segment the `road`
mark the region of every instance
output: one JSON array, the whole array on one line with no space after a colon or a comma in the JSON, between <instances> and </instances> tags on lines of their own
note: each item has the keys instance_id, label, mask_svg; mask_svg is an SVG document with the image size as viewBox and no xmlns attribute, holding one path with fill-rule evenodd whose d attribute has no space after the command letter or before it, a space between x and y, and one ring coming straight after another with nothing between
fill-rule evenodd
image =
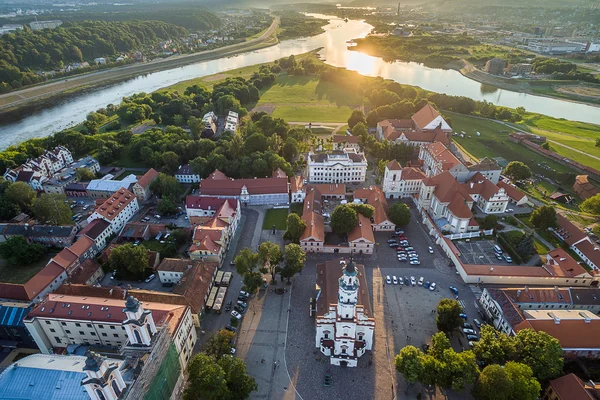
<instances>
[{"instance_id":1,"label":"road","mask_svg":"<svg viewBox=\"0 0 600 400\"><path fill-rule=\"evenodd\" d=\"M0 95L0 111L14 108L35 100L49 97L81 87L96 86L162 70L170 69L193 63L214 59L273 45L278 43L275 33L280 21L279 17L275 17L271 25L260 37L241 43L231 45L212 50L160 59L145 63L141 63L72 77L49 83L32 87L18 91Z\"/></svg>"}]
</instances>

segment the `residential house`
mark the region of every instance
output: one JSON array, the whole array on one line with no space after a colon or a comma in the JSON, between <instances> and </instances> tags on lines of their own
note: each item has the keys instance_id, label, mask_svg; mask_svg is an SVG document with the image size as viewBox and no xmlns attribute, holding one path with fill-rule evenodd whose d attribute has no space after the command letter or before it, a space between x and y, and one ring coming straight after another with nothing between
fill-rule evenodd
<instances>
[{"instance_id":1,"label":"residential house","mask_svg":"<svg viewBox=\"0 0 600 400\"><path fill-rule=\"evenodd\" d=\"M350 135L333 135L334 150L342 151L346 149L352 149L356 152L360 152L359 137Z\"/></svg>"},{"instance_id":2,"label":"residential house","mask_svg":"<svg viewBox=\"0 0 600 400\"><path fill-rule=\"evenodd\" d=\"M468 168L441 142L436 142L421 147L419 153L419 159L424 161L423 169L426 175L430 177L438 175L445 171L447 171L460 182L464 182L468 179L470 172Z\"/></svg>"},{"instance_id":3,"label":"residential house","mask_svg":"<svg viewBox=\"0 0 600 400\"><path fill-rule=\"evenodd\" d=\"M427 177L420 169L412 167L402 167L395 159L386 164L382 188L385 194L385 197L389 199L411 197L417 195L421 188L421 183Z\"/></svg>"},{"instance_id":4,"label":"residential house","mask_svg":"<svg viewBox=\"0 0 600 400\"><path fill-rule=\"evenodd\" d=\"M67 278L67 273L65 269L56 263L50 262L41 270L26 282L22 284L0 283L0 299L9 300L13 300L26 303L37 303L41 301L47 293L51 292L61 285Z\"/></svg>"},{"instance_id":5,"label":"residential house","mask_svg":"<svg viewBox=\"0 0 600 400\"><path fill-rule=\"evenodd\" d=\"M190 258L193 260L211 262L216 262L221 266L228 243L227 228L227 224L221 222L221 225L213 226L199 226L195 227L193 232L192 244L188 250ZM216 222L221 220L212 220Z\"/></svg>"},{"instance_id":6,"label":"residential house","mask_svg":"<svg viewBox=\"0 0 600 400\"><path fill-rule=\"evenodd\" d=\"M73 270L69 278L69 282L73 284L93 285L99 282L103 279L105 275L103 270L101 266L97 262L92 259L86 259L77 267Z\"/></svg>"},{"instance_id":7,"label":"residential house","mask_svg":"<svg viewBox=\"0 0 600 400\"><path fill-rule=\"evenodd\" d=\"M557 214L557 227L552 230L555 235L564 242L583 260L587 263L589 267L596 271L600 271L600 245L594 243L589 236L578 228L565 217L561 214Z\"/></svg>"},{"instance_id":8,"label":"residential house","mask_svg":"<svg viewBox=\"0 0 600 400\"><path fill-rule=\"evenodd\" d=\"M200 182L199 191L199 196L206 196L238 199L243 205L285 205L289 204L289 185L287 177L253 178L255 179L235 179L229 178L220 171L216 170Z\"/></svg>"},{"instance_id":9,"label":"residential house","mask_svg":"<svg viewBox=\"0 0 600 400\"><path fill-rule=\"evenodd\" d=\"M574 192L583 200L585 200L596 195L600 193L600 189L599 189L591 183L589 182L588 175L578 175L573 186Z\"/></svg>"},{"instance_id":10,"label":"residential house","mask_svg":"<svg viewBox=\"0 0 600 400\"><path fill-rule=\"evenodd\" d=\"M129 190L122 188L117 191L101 205L88 217L87 221L90 223L96 219L103 219L110 223L112 233L118 234L124 226L139 210L139 206L137 198Z\"/></svg>"},{"instance_id":11,"label":"residential house","mask_svg":"<svg viewBox=\"0 0 600 400\"><path fill-rule=\"evenodd\" d=\"M310 152L308 156L308 180L312 183L355 183L364 182L366 178L367 161L363 153L357 153L354 151L334 151L325 153L314 153Z\"/></svg>"},{"instance_id":12,"label":"residential house","mask_svg":"<svg viewBox=\"0 0 600 400\"><path fill-rule=\"evenodd\" d=\"M451 140L451 135L452 129L449 125L443 118L431 105L427 104L417 112L409 120L386 120L378 122L377 127L377 136L379 140L384 140L416 146L420 146L438 142L448 145Z\"/></svg>"},{"instance_id":13,"label":"residential house","mask_svg":"<svg viewBox=\"0 0 600 400\"><path fill-rule=\"evenodd\" d=\"M504 189L497 186L479 172L477 172L470 180L463 184L469 194L482 212L486 214L495 214L504 213L509 203L509 198Z\"/></svg>"},{"instance_id":14,"label":"residential house","mask_svg":"<svg viewBox=\"0 0 600 400\"><path fill-rule=\"evenodd\" d=\"M354 200L359 199L363 203L373 206L374 212L371 220L371 224L373 231L394 231L396 225L390 221L387 214L388 210L388 204L382 189L376 186L371 186L367 188L354 190Z\"/></svg>"},{"instance_id":15,"label":"residential house","mask_svg":"<svg viewBox=\"0 0 600 400\"><path fill-rule=\"evenodd\" d=\"M148 200L151 195L150 188L151 183L157 178L158 172L152 168L144 174L133 186L133 191L139 203L143 203Z\"/></svg>"},{"instance_id":16,"label":"residential house","mask_svg":"<svg viewBox=\"0 0 600 400\"><path fill-rule=\"evenodd\" d=\"M14 169L7 169L4 174L4 179L10 182L24 182L28 184L35 190L42 191L44 182L54 176L57 172L73 163L72 154L68 149L62 146L58 146L51 150L47 150L40 156L36 158L27 160L24 164Z\"/></svg>"},{"instance_id":17,"label":"residential house","mask_svg":"<svg viewBox=\"0 0 600 400\"><path fill-rule=\"evenodd\" d=\"M214 218L218 218L229 225L228 232L229 236L233 235L237 229L241 216L241 205L239 200L234 198L224 198L204 196L186 196L186 212L190 220L190 224L203 224Z\"/></svg>"},{"instance_id":18,"label":"residential house","mask_svg":"<svg viewBox=\"0 0 600 400\"><path fill-rule=\"evenodd\" d=\"M411 117L412 121L413 121L415 130L420 132L431 131L439 129L447 133L451 133L452 129L435 108L428 103L417 112Z\"/></svg>"},{"instance_id":19,"label":"residential house","mask_svg":"<svg viewBox=\"0 0 600 400\"><path fill-rule=\"evenodd\" d=\"M568 374L550 381L542 397L542 400L596 400L599 398L600 390L600 386L592 381L590 381L585 383L573 373Z\"/></svg>"},{"instance_id":20,"label":"residential house","mask_svg":"<svg viewBox=\"0 0 600 400\"><path fill-rule=\"evenodd\" d=\"M354 229L348 234L348 252L354 254L373 254L375 241L373 233L373 229L371 226L371 221L366 217L359 213L358 216L358 222ZM342 251L338 249L338 253Z\"/></svg>"},{"instance_id":21,"label":"residential house","mask_svg":"<svg viewBox=\"0 0 600 400\"><path fill-rule=\"evenodd\" d=\"M467 166L469 173L466 179L471 179L473 175L479 173L496 185L499 183L502 170L502 168L495 160L485 157L478 162Z\"/></svg>"},{"instance_id":22,"label":"residential house","mask_svg":"<svg viewBox=\"0 0 600 400\"><path fill-rule=\"evenodd\" d=\"M178 170L175 174L175 177L179 183L183 184L198 183L202 180L199 174L195 173L192 169L189 164L185 164L180 166Z\"/></svg>"},{"instance_id":23,"label":"residential house","mask_svg":"<svg viewBox=\"0 0 600 400\"><path fill-rule=\"evenodd\" d=\"M95 219L80 231L78 234L78 237L85 236L89 238L94 241L97 250L100 251L106 246L108 238L112 235L111 223L103 219Z\"/></svg>"},{"instance_id":24,"label":"residential house","mask_svg":"<svg viewBox=\"0 0 600 400\"><path fill-rule=\"evenodd\" d=\"M77 228L72 225L38 225L20 224L9 223L0 225L0 243L13 236L24 236L29 242L42 244L46 246L59 247L65 247L70 245L75 238Z\"/></svg>"},{"instance_id":25,"label":"residential house","mask_svg":"<svg viewBox=\"0 0 600 400\"><path fill-rule=\"evenodd\" d=\"M118 238L119 242L126 241L132 242L150 240L157 237L160 234L165 234L169 232L168 228L166 224L159 224L139 222L128 222L119 235Z\"/></svg>"},{"instance_id":26,"label":"residential house","mask_svg":"<svg viewBox=\"0 0 600 400\"><path fill-rule=\"evenodd\" d=\"M215 277L218 271L218 264L213 262L195 262L193 267L184 272L173 290L173 294L178 294L187 299L193 313L192 316L196 325L200 328L200 320L204 314L205 306L214 283Z\"/></svg>"},{"instance_id":27,"label":"residential house","mask_svg":"<svg viewBox=\"0 0 600 400\"><path fill-rule=\"evenodd\" d=\"M290 178L290 183L291 203L303 203L306 195L305 180L303 176L294 176Z\"/></svg>"},{"instance_id":28,"label":"residential house","mask_svg":"<svg viewBox=\"0 0 600 400\"><path fill-rule=\"evenodd\" d=\"M526 194L520 190L510 183L503 180L500 180L497 184L498 187L504 189L509 198L509 203L514 205L519 206L527 204L529 200Z\"/></svg>"}]
</instances>

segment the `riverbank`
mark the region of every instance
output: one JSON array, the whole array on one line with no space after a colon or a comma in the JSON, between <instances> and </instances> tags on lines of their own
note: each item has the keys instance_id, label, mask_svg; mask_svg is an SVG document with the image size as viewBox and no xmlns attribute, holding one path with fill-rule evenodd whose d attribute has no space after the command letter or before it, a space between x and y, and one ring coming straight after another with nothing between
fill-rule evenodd
<instances>
[{"instance_id":1,"label":"riverbank","mask_svg":"<svg viewBox=\"0 0 600 400\"><path fill-rule=\"evenodd\" d=\"M68 78L60 81L36 86L19 91L0 95L0 122L5 123L11 120L12 116L19 113L25 107L35 110L41 108L46 104L92 89L113 84L142 75L154 72L171 69L203 61L234 56L240 53L254 51L275 45L279 43L276 33L280 19L276 17L270 27L258 38L246 42L198 53L175 56L146 63L142 63Z\"/></svg>"}]
</instances>

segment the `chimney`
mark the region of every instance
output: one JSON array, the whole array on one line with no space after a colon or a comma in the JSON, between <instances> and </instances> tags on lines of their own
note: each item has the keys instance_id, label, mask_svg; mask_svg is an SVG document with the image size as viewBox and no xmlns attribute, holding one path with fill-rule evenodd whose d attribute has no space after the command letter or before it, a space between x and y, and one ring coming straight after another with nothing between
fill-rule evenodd
<instances>
[{"instance_id":1,"label":"chimney","mask_svg":"<svg viewBox=\"0 0 600 400\"><path fill-rule=\"evenodd\" d=\"M517 290L517 298L520 296L521 292L521 290Z\"/></svg>"},{"instance_id":2,"label":"chimney","mask_svg":"<svg viewBox=\"0 0 600 400\"><path fill-rule=\"evenodd\" d=\"M528 286L525 286L524 289L527 294L529 291L529 290Z\"/></svg>"},{"instance_id":3,"label":"chimney","mask_svg":"<svg viewBox=\"0 0 600 400\"><path fill-rule=\"evenodd\" d=\"M470 188L472 189L474 187L474 183L472 182L470 182Z\"/></svg>"}]
</instances>

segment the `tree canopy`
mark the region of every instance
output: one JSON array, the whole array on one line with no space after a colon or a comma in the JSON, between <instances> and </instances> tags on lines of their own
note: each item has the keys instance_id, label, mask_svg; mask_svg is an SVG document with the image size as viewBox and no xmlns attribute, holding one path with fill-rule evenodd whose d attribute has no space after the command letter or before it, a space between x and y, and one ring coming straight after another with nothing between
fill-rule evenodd
<instances>
[{"instance_id":1,"label":"tree canopy","mask_svg":"<svg viewBox=\"0 0 600 400\"><path fill-rule=\"evenodd\" d=\"M580 206L582 210L592 214L599 215L600 215L600 193L599 193L585 200Z\"/></svg>"},{"instance_id":2,"label":"tree canopy","mask_svg":"<svg viewBox=\"0 0 600 400\"><path fill-rule=\"evenodd\" d=\"M437 308L436 324L438 329L443 332L449 333L460 327L462 320L460 316L462 309L460 303L454 299L444 298L439 301Z\"/></svg>"},{"instance_id":3,"label":"tree canopy","mask_svg":"<svg viewBox=\"0 0 600 400\"><path fill-rule=\"evenodd\" d=\"M44 224L55 225L65 225L72 224L72 211L68 204L65 204L66 196L61 194L49 194L43 193L41 196L35 199L32 210L37 220Z\"/></svg>"},{"instance_id":4,"label":"tree canopy","mask_svg":"<svg viewBox=\"0 0 600 400\"><path fill-rule=\"evenodd\" d=\"M30 244L25 237L19 235L10 237L0 244L0 257L8 262L8 263L18 265L28 265L40 260L44 255L46 251L44 246L38 243Z\"/></svg>"},{"instance_id":5,"label":"tree canopy","mask_svg":"<svg viewBox=\"0 0 600 400\"><path fill-rule=\"evenodd\" d=\"M496 364L486 366L482 371L476 384L474 390L476 400L538 400L541 389L541 385L533 376L531 368L527 365L515 362L508 362L504 367Z\"/></svg>"},{"instance_id":6,"label":"tree canopy","mask_svg":"<svg viewBox=\"0 0 600 400\"><path fill-rule=\"evenodd\" d=\"M127 243L113 248L108 258L108 263L111 270L116 270L121 275L126 277L129 276L139 279L143 278L145 269L148 267L148 251L143 245L135 246L131 243Z\"/></svg>"},{"instance_id":7,"label":"tree canopy","mask_svg":"<svg viewBox=\"0 0 600 400\"><path fill-rule=\"evenodd\" d=\"M284 240L289 240L295 243L298 243L300 238L304 231L306 227L306 223L302 220L298 214L294 213L290 213L287 217L286 224L287 229L283 236Z\"/></svg>"},{"instance_id":8,"label":"tree canopy","mask_svg":"<svg viewBox=\"0 0 600 400\"><path fill-rule=\"evenodd\" d=\"M287 278L289 283L290 278L301 271L306 261L306 254L298 244L292 243L285 246L284 255L285 262L285 266L281 269L280 273L283 278Z\"/></svg>"},{"instance_id":9,"label":"tree canopy","mask_svg":"<svg viewBox=\"0 0 600 400\"><path fill-rule=\"evenodd\" d=\"M283 259L283 254L279 245L272 242L267 241L260 244L258 250L258 258L260 265L260 271L264 273L270 273L273 281L276 274L280 272L279 266Z\"/></svg>"},{"instance_id":10,"label":"tree canopy","mask_svg":"<svg viewBox=\"0 0 600 400\"><path fill-rule=\"evenodd\" d=\"M531 177L531 170L527 165L522 162L518 161L511 161L506 167L503 172L507 176L514 181L519 181L527 179Z\"/></svg>"},{"instance_id":11,"label":"tree canopy","mask_svg":"<svg viewBox=\"0 0 600 400\"><path fill-rule=\"evenodd\" d=\"M397 227L401 227L406 225L410 222L411 216L411 212L408 206L404 203L396 202L389 207L388 216L391 222L393 222Z\"/></svg>"},{"instance_id":12,"label":"tree canopy","mask_svg":"<svg viewBox=\"0 0 600 400\"><path fill-rule=\"evenodd\" d=\"M336 207L331 215L331 229L339 235L346 235L354 229L358 222L358 216L356 210L348 204L343 204Z\"/></svg>"},{"instance_id":13,"label":"tree canopy","mask_svg":"<svg viewBox=\"0 0 600 400\"><path fill-rule=\"evenodd\" d=\"M531 213L530 220L533 226L539 229L546 230L551 227L555 227L557 224L556 209L552 206L547 205L543 205L536 209Z\"/></svg>"}]
</instances>

